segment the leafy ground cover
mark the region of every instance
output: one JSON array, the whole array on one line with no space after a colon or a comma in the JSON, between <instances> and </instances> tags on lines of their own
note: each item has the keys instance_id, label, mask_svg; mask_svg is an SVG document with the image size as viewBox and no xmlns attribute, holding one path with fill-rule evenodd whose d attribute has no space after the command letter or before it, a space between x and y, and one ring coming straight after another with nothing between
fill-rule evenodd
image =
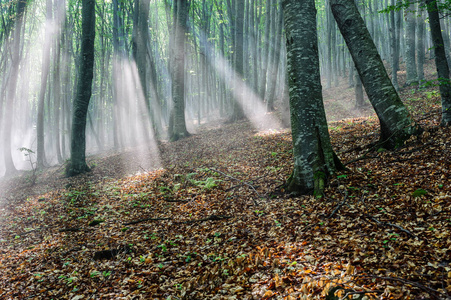
<instances>
[{"instance_id":1,"label":"leafy ground cover","mask_svg":"<svg viewBox=\"0 0 451 300\"><path fill-rule=\"evenodd\" d=\"M30 185L29 174L2 182L0 217L0 298L5 299L344 299L448 299L451 294L451 165L451 128L439 128L439 97L434 89L402 91L403 99L425 130L422 136L409 140L401 149L390 151L375 146L378 136L377 120L374 116L348 119L331 123L330 128L334 148L349 170L335 175L322 199L284 194L283 185L292 168L291 139L289 131L281 129L263 132L253 129L247 121L206 129L187 139L173 143L160 143L159 148L162 167L154 171L137 163L138 156L150 162L156 160L155 155L133 151L90 157L93 172L71 179L63 178L63 167L50 169L40 175L34 186Z\"/></svg>"}]
</instances>

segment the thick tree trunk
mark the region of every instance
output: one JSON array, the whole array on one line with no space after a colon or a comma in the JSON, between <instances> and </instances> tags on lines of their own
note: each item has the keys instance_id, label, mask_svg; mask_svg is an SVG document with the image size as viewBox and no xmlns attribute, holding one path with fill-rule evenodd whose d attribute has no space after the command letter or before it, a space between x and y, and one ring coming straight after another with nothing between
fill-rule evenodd
<instances>
[{"instance_id":1,"label":"thick tree trunk","mask_svg":"<svg viewBox=\"0 0 451 300\"><path fill-rule=\"evenodd\" d=\"M86 162L86 136L85 131L86 129L88 109L91 96L93 75L94 59L95 21L95 0L82 0L82 37L80 55L79 77L76 95L73 107L73 115L71 143L71 159L66 171L66 176L73 176L90 170Z\"/></svg>"},{"instance_id":2,"label":"thick tree trunk","mask_svg":"<svg viewBox=\"0 0 451 300\"><path fill-rule=\"evenodd\" d=\"M327 178L341 165L336 158L331 146L322 98L322 91L320 77L316 23L315 0L300 1L294 0L284 0L283 5L285 24L287 51L287 59L290 95L290 107L293 145L294 169L287 183L287 189L293 193L322 195Z\"/></svg>"},{"instance_id":3,"label":"thick tree trunk","mask_svg":"<svg viewBox=\"0 0 451 300\"><path fill-rule=\"evenodd\" d=\"M437 3L435 0L426 0L432 39L434 48L436 65L440 91L442 102L442 116L441 125L451 125L451 90L448 61L447 62L442 33L441 34L440 20L438 12Z\"/></svg>"},{"instance_id":4,"label":"thick tree trunk","mask_svg":"<svg viewBox=\"0 0 451 300\"><path fill-rule=\"evenodd\" d=\"M345 40L365 89L370 101L378 116L381 128L381 138L380 142L387 148L391 149L402 145L411 135L421 133L421 129L409 113L401 101L389 78L382 61L361 16L360 15L355 4L351 1L343 0L330 0L331 8L340 30Z\"/></svg>"}]
</instances>

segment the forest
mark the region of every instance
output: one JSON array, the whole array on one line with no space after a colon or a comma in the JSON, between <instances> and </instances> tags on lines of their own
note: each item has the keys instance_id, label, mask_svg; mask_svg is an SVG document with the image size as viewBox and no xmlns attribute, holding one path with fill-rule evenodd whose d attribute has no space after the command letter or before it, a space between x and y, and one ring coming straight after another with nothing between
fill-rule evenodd
<instances>
[{"instance_id":1,"label":"forest","mask_svg":"<svg viewBox=\"0 0 451 300\"><path fill-rule=\"evenodd\" d=\"M450 80L451 48L451 2L447 0L0 0L0 299L260 299L451 299L451 89Z\"/></svg>"}]
</instances>

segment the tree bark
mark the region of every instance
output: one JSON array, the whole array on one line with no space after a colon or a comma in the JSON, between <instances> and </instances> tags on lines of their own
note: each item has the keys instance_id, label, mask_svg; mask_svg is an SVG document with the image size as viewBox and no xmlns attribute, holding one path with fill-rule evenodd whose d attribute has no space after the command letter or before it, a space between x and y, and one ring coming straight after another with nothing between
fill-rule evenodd
<instances>
[{"instance_id":1,"label":"tree bark","mask_svg":"<svg viewBox=\"0 0 451 300\"><path fill-rule=\"evenodd\" d=\"M385 148L392 149L401 146L411 135L422 133L421 129L404 106L390 80L380 57L362 18L359 13L356 6L352 1L342 0L330 0L331 8L340 30L345 40L369 99L379 118L381 130L381 137L380 141Z\"/></svg>"},{"instance_id":2,"label":"tree bark","mask_svg":"<svg viewBox=\"0 0 451 300\"><path fill-rule=\"evenodd\" d=\"M188 11L187 0L178 0L177 5L176 14L175 31L174 50L175 50L172 70L173 74L172 81L172 88L173 110L171 114L172 123L170 121L170 140L175 141L181 139L190 135L186 129L185 112L185 72L184 68L185 64L185 34L187 30L187 17Z\"/></svg>"},{"instance_id":3,"label":"tree bark","mask_svg":"<svg viewBox=\"0 0 451 300\"><path fill-rule=\"evenodd\" d=\"M235 37L235 67L236 75L234 83L234 99L233 108L232 121L236 121L244 118L245 117L243 109L244 101L243 103L244 98L242 86L244 83L244 59L243 47L244 41L243 37L244 19L244 11L245 5L244 0L236 0L236 8Z\"/></svg>"},{"instance_id":4,"label":"tree bark","mask_svg":"<svg viewBox=\"0 0 451 300\"><path fill-rule=\"evenodd\" d=\"M46 15L45 28L43 50L41 77L40 89L38 101L37 128L37 168L40 169L44 168L47 164L45 156L45 151L44 122L44 112L45 100L47 85L48 77L50 69L50 56L51 38L52 34L51 31L53 27L52 20L52 0L46 0Z\"/></svg>"},{"instance_id":5,"label":"tree bark","mask_svg":"<svg viewBox=\"0 0 451 300\"><path fill-rule=\"evenodd\" d=\"M416 36L415 31L416 33L415 4L411 3L406 9L405 14L406 23L405 42L405 52L406 74L406 86L414 85L418 85L418 80L415 54L416 54L415 48Z\"/></svg>"},{"instance_id":6,"label":"tree bark","mask_svg":"<svg viewBox=\"0 0 451 300\"><path fill-rule=\"evenodd\" d=\"M446 126L451 125L451 89L448 63L444 46L443 37L441 32L440 21L437 5L437 1L433 0L425 0L426 3L429 17L429 21L434 49L436 66L442 105L442 116L441 125Z\"/></svg>"},{"instance_id":7,"label":"tree bark","mask_svg":"<svg viewBox=\"0 0 451 300\"><path fill-rule=\"evenodd\" d=\"M85 134L88 109L92 91L92 87L94 60L95 23L95 0L82 0L82 37L80 55L79 77L76 95L73 107L73 116L71 142L71 157L70 162L66 170L66 176L72 176L77 175L91 170L86 163L86 134Z\"/></svg>"},{"instance_id":8,"label":"tree bark","mask_svg":"<svg viewBox=\"0 0 451 300\"><path fill-rule=\"evenodd\" d=\"M14 164L12 156L12 138L11 134L12 128L14 103L15 97L21 57L20 55L21 51L21 31L23 24L23 20L27 2L26 0L20 0L16 3L17 7L15 21L15 26L13 36L13 46L16 51L12 51L11 60L11 71L9 79L6 98L5 109L8 113L5 114L3 127L4 131L4 139L3 144L4 150L5 176L13 176L17 171Z\"/></svg>"},{"instance_id":9,"label":"tree bark","mask_svg":"<svg viewBox=\"0 0 451 300\"><path fill-rule=\"evenodd\" d=\"M283 7L285 22L285 26L287 50L287 60L290 95L290 109L293 145L294 169L286 185L288 190L297 194L312 194L321 195L328 177L341 165L332 150L322 98L322 90L320 78L315 1L311 0L304 1L290 0L283 0Z\"/></svg>"}]
</instances>

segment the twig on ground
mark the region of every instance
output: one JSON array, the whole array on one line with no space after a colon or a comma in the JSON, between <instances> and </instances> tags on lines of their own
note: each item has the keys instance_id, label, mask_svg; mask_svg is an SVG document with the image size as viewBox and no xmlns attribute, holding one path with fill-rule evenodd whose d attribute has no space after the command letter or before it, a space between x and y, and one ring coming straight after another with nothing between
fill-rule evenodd
<instances>
[{"instance_id":1,"label":"twig on ground","mask_svg":"<svg viewBox=\"0 0 451 300\"><path fill-rule=\"evenodd\" d=\"M193 220L190 220L182 222L180 223L187 224L199 222L209 221L213 221L225 219L229 219L233 217L232 216L216 215L211 215L206 218Z\"/></svg>"},{"instance_id":2,"label":"twig on ground","mask_svg":"<svg viewBox=\"0 0 451 300\"><path fill-rule=\"evenodd\" d=\"M341 208L346 202L347 200L347 193L343 201L339 204L338 204L334 210L326 219L329 219L333 217Z\"/></svg>"},{"instance_id":3,"label":"twig on ground","mask_svg":"<svg viewBox=\"0 0 451 300\"><path fill-rule=\"evenodd\" d=\"M171 220L172 218L167 217L165 218L146 218L133 221L125 223L122 224L124 225L132 225L148 221L154 221L167 220Z\"/></svg>"},{"instance_id":4,"label":"twig on ground","mask_svg":"<svg viewBox=\"0 0 451 300\"><path fill-rule=\"evenodd\" d=\"M230 175L224 173L215 169L209 168L208 168L210 171L219 173L220 174L228 178L232 179L236 181L241 182L242 185L245 185L249 187L256 193L259 198L263 199L266 197L264 197L258 193L254 186L247 182L243 182L243 181ZM255 205L258 205L254 198L253 200Z\"/></svg>"},{"instance_id":5,"label":"twig on ground","mask_svg":"<svg viewBox=\"0 0 451 300\"><path fill-rule=\"evenodd\" d=\"M65 228L59 229L59 232L76 232L81 231L82 228L80 227L74 227L70 228Z\"/></svg>"},{"instance_id":6,"label":"twig on ground","mask_svg":"<svg viewBox=\"0 0 451 300\"><path fill-rule=\"evenodd\" d=\"M364 214L365 217L372 220L378 224L378 225L395 227L396 228L414 238L417 238L417 236L408 230L396 224L391 223L387 222L383 222L378 220L374 217L367 214Z\"/></svg>"},{"instance_id":7,"label":"twig on ground","mask_svg":"<svg viewBox=\"0 0 451 300\"><path fill-rule=\"evenodd\" d=\"M355 275L356 277L367 278L378 279L392 281L396 281L414 286L426 292L430 295L432 296L436 299L451 299L449 295L443 293L435 289L426 286L417 282L411 281L406 279L394 277L390 277L370 275Z\"/></svg>"},{"instance_id":8,"label":"twig on ground","mask_svg":"<svg viewBox=\"0 0 451 300\"><path fill-rule=\"evenodd\" d=\"M190 201L191 200L182 200L170 199L166 199L162 201L169 202L179 202L186 203Z\"/></svg>"}]
</instances>

